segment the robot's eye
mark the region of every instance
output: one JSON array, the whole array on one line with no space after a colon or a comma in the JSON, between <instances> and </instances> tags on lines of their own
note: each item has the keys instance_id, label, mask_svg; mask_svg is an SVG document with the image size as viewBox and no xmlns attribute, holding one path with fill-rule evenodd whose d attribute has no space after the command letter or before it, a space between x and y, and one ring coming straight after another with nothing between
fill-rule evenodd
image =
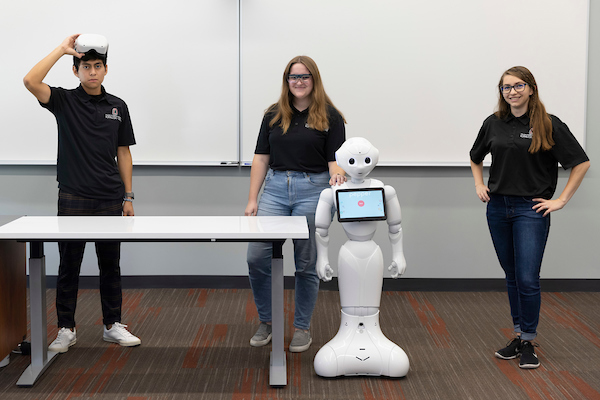
<instances>
[{"instance_id":1,"label":"robot's eye","mask_svg":"<svg viewBox=\"0 0 600 400\"><path fill-rule=\"evenodd\" d=\"M371 162L371 161L370 157L366 157L365 159L365 163L368 164L372 163Z\"/></svg>"},{"instance_id":2,"label":"robot's eye","mask_svg":"<svg viewBox=\"0 0 600 400\"><path fill-rule=\"evenodd\" d=\"M352 165L355 163L355 159L354 158L350 158L348 161L349 164Z\"/></svg>"}]
</instances>

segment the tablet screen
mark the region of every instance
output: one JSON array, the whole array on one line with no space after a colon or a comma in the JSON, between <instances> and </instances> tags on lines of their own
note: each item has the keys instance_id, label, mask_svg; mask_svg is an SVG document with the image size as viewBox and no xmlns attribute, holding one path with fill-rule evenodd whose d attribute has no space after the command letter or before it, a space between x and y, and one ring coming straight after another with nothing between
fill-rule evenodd
<instances>
[{"instance_id":1,"label":"tablet screen","mask_svg":"<svg viewBox=\"0 0 600 400\"><path fill-rule=\"evenodd\" d=\"M385 220L386 216L384 188L342 189L336 190L336 199L338 214L338 221L343 222L370 221Z\"/></svg>"}]
</instances>

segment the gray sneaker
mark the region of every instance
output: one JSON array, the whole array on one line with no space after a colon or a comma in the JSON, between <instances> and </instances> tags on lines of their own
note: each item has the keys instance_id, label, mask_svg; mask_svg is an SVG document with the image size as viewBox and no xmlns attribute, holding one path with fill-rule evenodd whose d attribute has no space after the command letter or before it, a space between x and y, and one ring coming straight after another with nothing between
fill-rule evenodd
<instances>
[{"instance_id":1,"label":"gray sneaker","mask_svg":"<svg viewBox=\"0 0 600 400\"><path fill-rule=\"evenodd\" d=\"M303 330L296 330L289 346L289 352L303 352L307 350L310 346L312 342L312 337L311 339L310 333Z\"/></svg>"},{"instance_id":2,"label":"gray sneaker","mask_svg":"<svg viewBox=\"0 0 600 400\"><path fill-rule=\"evenodd\" d=\"M254 335L250 340L250 345L255 347L259 347L263 346L267 344L271 341L272 333L272 326L266 323L261 322L259 327L257 331Z\"/></svg>"}]
</instances>

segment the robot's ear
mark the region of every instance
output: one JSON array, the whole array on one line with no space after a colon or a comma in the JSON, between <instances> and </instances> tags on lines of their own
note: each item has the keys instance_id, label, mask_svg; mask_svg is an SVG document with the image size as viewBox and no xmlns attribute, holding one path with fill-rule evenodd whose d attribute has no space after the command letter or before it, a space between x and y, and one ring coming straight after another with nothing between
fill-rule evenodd
<instances>
[{"instance_id":1,"label":"robot's ear","mask_svg":"<svg viewBox=\"0 0 600 400\"><path fill-rule=\"evenodd\" d=\"M377 148L373 147L372 146L371 153L372 151L372 156L373 164L375 165L378 163L379 159L379 151Z\"/></svg>"},{"instance_id":2,"label":"robot's ear","mask_svg":"<svg viewBox=\"0 0 600 400\"><path fill-rule=\"evenodd\" d=\"M338 160L338 156L337 151L333 154L335 155L335 160L337 165L340 166L340 164Z\"/></svg>"}]
</instances>

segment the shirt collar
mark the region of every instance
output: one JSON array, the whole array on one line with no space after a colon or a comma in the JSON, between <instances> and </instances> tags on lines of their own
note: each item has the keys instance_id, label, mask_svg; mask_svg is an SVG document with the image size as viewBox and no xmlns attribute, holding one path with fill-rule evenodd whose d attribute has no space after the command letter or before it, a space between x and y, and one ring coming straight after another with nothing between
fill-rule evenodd
<instances>
[{"instance_id":1,"label":"shirt collar","mask_svg":"<svg viewBox=\"0 0 600 400\"><path fill-rule=\"evenodd\" d=\"M92 96L89 95L83 88L81 84L76 88L75 92L76 94L81 100L85 102L89 102L90 101ZM104 100L105 101L112 105L115 105L109 99L109 98L105 89L102 85L101 88L101 96L100 101Z\"/></svg>"},{"instance_id":2,"label":"shirt collar","mask_svg":"<svg viewBox=\"0 0 600 400\"><path fill-rule=\"evenodd\" d=\"M522 125L529 126L530 121L529 114L527 113L519 117L515 117L512 113L509 113L505 119L506 122L509 122L515 119L521 123Z\"/></svg>"},{"instance_id":3,"label":"shirt collar","mask_svg":"<svg viewBox=\"0 0 600 400\"><path fill-rule=\"evenodd\" d=\"M301 111L297 110L295 106L292 104L290 104L290 105L292 109L293 113L299 115L308 114L308 112L309 108L304 109L306 110Z\"/></svg>"}]
</instances>

